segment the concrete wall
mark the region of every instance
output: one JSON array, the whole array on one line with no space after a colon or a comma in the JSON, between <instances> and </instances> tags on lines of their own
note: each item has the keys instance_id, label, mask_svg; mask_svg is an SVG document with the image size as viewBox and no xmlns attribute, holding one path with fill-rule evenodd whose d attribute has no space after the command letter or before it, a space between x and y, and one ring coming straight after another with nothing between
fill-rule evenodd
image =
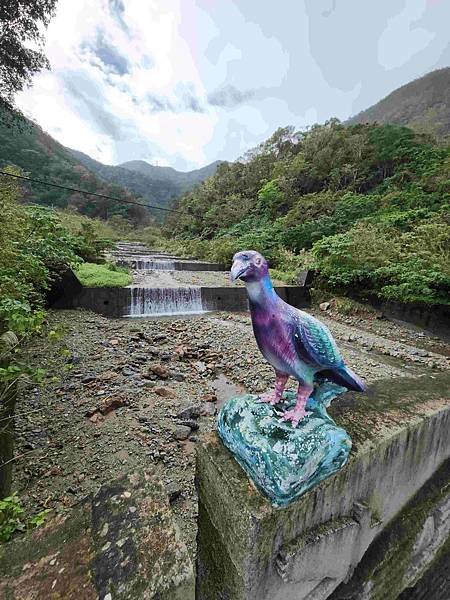
<instances>
[{"instance_id":1,"label":"concrete wall","mask_svg":"<svg viewBox=\"0 0 450 600\"><path fill-rule=\"evenodd\" d=\"M73 299L73 303L72 308L81 308L88 309L108 317L121 317L127 314L130 303L130 289L113 287L109 288L92 288L84 287L81 293Z\"/></svg>"},{"instance_id":2,"label":"concrete wall","mask_svg":"<svg viewBox=\"0 0 450 600\"><path fill-rule=\"evenodd\" d=\"M154 260L154 262L164 262L166 259L172 263L173 263L173 269L179 271L224 271L229 270L226 265L208 262L202 262L194 260L173 260L173 258L169 256L161 258L151 256L148 260ZM138 260L144 260L143 256L139 255L137 260L127 259L117 260L117 265L128 267L132 269L136 269Z\"/></svg>"},{"instance_id":3,"label":"concrete wall","mask_svg":"<svg viewBox=\"0 0 450 600\"><path fill-rule=\"evenodd\" d=\"M83 288L82 292L65 304L63 308L85 308L109 317L121 317L128 313L131 295L130 288ZM248 311L247 293L244 287L201 287L203 309L209 311ZM307 289L294 286L276 287L278 295L286 301L296 307L305 307L309 305L309 294Z\"/></svg>"},{"instance_id":4,"label":"concrete wall","mask_svg":"<svg viewBox=\"0 0 450 600\"><path fill-rule=\"evenodd\" d=\"M197 600L325 600L344 581L348 579L373 541L450 456L450 408L448 402L450 374L440 374L432 378L378 382L365 397L349 393L331 411L338 423L351 434L354 444L349 462L339 473L325 481L285 509L276 509L256 490L240 467L215 434L208 434L198 446L196 481L199 497L199 516L197 586ZM365 600L373 597L368 593L345 598ZM373 596L391 600L397 596Z\"/></svg>"},{"instance_id":5,"label":"concrete wall","mask_svg":"<svg viewBox=\"0 0 450 600\"><path fill-rule=\"evenodd\" d=\"M428 306L415 303L407 304L391 301L381 303L378 307L387 318L391 319L395 319L411 323L438 335L443 338L450 339L450 306Z\"/></svg>"},{"instance_id":6,"label":"concrete wall","mask_svg":"<svg viewBox=\"0 0 450 600\"><path fill-rule=\"evenodd\" d=\"M174 265L176 270L185 271L225 271L230 270L225 265L217 263L202 262L194 261L175 261Z\"/></svg>"}]
</instances>

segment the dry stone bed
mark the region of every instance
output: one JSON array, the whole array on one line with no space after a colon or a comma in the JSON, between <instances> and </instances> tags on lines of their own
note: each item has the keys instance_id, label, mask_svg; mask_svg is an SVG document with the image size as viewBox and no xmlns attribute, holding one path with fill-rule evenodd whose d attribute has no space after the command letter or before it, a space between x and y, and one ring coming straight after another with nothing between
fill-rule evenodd
<instances>
[{"instance_id":1,"label":"dry stone bed","mask_svg":"<svg viewBox=\"0 0 450 600\"><path fill-rule=\"evenodd\" d=\"M248 314L210 314L197 317L169 319L108 319L86 311L55 311L50 313L47 326L41 337L34 340L24 355L31 365L46 369L47 374L43 386L30 386L24 390L18 403L16 420L17 438L14 485L31 513L50 507L63 515L101 485L135 469L152 467L165 485L176 517L188 544L191 555L195 554L197 502L193 481L196 443L202 434L214 428L217 405L240 391L259 392L272 385L273 373L256 348ZM349 364L367 381L388 378L428 376L448 368L448 346L419 332L370 317L342 317L319 311L319 315L332 330Z\"/></svg>"}]
</instances>

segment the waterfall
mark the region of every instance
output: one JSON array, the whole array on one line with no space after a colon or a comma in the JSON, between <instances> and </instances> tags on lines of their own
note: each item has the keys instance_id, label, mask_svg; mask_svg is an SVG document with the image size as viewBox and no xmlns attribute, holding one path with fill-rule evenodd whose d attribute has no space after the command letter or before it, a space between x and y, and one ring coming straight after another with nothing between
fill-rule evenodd
<instances>
[{"instance_id":1,"label":"waterfall","mask_svg":"<svg viewBox=\"0 0 450 600\"><path fill-rule=\"evenodd\" d=\"M166 260L157 261L149 259L139 259L133 262L135 270L156 270L171 271L175 269L174 261Z\"/></svg>"},{"instance_id":2,"label":"waterfall","mask_svg":"<svg viewBox=\"0 0 450 600\"><path fill-rule=\"evenodd\" d=\"M153 260L153 258L146 257L138 258L125 257L118 260L117 263L120 266L124 266L136 270L150 270L167 271L171 271L175 270L175 262L172 260L168 260L164 259L160 260Z\"/></svg>"},{"instance_id":3,"label":"waterfall","mask_svg":"<svg viewBox=\"0 0 450 600\"><path fill-rule=\"evenodd\" d=\"M204 312L202 305L201 291L201 287L189 287L159 288L135 286L130 286L131 301L128 316L132 317L153 316L157 315L162 316L166 315L197 314Z\"/></svg>"}]
</instances>

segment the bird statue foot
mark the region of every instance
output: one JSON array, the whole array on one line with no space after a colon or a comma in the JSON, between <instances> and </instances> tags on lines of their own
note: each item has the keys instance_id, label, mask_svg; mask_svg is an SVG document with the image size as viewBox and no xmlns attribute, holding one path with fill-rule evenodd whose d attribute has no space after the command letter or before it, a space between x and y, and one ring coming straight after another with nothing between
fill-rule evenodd
<instances>
[{"instance_id":1,"label":"bird statue foot","mask_svg":"<svg viewBox=\"0 0 450 600\"><path fill-rule=\"evenodd\" d=\"M275 405L280 402L281 398L282 397L277 397L276 393L274 392L269 392L267 393L261 394L256 401L258 403L267 403L273 405Z\"/></svg>"},{"instance_id":2,"label":"bird statue foot","mask_svg":"<svg viewBox=\"0 0 450 600\"><path fill-rule=\"evenodd\" d=\"M266 393L260 395L256 403L267 403L273 405L278 404L282 399L283 393L288 379L288 375L277 373L276 378L275 391Z\"/></svg>"},{"instance_id":3,"label":"bird statue foot","mask_svg":"<svg viewBox=\"0 0 450 600\"><path fill-rule=\"evenodd\" d=\"M282 418L283 421L291 421L294 428L297 427L298 423L304 419L309 413L305 409L304 407L294 407L294 409L286 411L283 415Z\"/></svg>"}]
</instances>

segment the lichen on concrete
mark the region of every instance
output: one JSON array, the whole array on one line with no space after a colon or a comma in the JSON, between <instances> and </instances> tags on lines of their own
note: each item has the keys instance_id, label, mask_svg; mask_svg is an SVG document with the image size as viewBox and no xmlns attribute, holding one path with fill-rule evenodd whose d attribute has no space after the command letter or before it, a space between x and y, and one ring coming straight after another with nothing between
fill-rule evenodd
<instances>
[{"instance_id":1,"label":"lichen on concrete","mask_svg":"<svg viewBox=\"0 0 450 600\"><path fill-rule=\"evenodd\" d=\"M103 485L96 494L86 500L68 516L51 519L45 526L0 547L0 596L14 600L33 600L43 598L54 600L90 599L106 598L109 594L116 600L158 599L163 600L194 600L194 577L192 565L174 522L163 485L149 472L139 472L125 476L110 484Z\"/></svg>"}]
</instances>

